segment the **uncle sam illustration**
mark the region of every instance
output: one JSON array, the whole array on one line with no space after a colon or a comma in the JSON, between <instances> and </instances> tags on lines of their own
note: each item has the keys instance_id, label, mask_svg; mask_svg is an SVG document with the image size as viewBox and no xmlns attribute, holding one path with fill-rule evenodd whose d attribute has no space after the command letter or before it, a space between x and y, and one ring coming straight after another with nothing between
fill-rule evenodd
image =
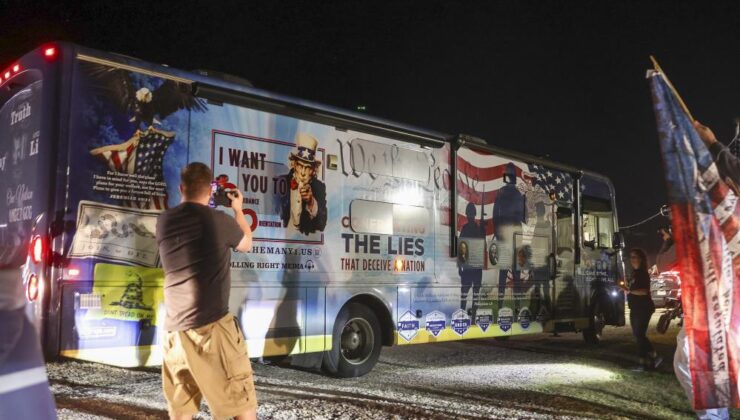
<instances>
[{"instance_id":1,"label":"uncle sam illustration","mask_svg":"<svg viewBox=\"0 0 740 420\"><path fill-rule=\"evenodd\" d=\"M322 162L315 158L318 144L317 139L306 133L299 132L296 136L294 149L289 155L289 164L290 170L288 174L284 176L290 187L283 199L281 205L281 219L288 232L299 232L304 235L308 235L317 231L323 231L327 222L326 188L324 183L317 178L316 170Z\"/></svg>"}]
</instances>

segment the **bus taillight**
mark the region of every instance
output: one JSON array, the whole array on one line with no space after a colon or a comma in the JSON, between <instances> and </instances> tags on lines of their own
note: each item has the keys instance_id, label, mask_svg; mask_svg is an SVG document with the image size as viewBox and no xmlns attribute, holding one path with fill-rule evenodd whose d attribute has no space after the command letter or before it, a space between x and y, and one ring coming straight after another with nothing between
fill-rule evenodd
<instances>
[{"instance_id":1,"label":"bus taillight","mask_svg":"<svg viewBox=\"0 0 740 420\"><path fill-rule=\"evenodd\" d=\"M54 47L48 47L44 49L44 56L48 58L51 58L55 56L56 54L56 48Z\"/></svg>"},{"instance_id":2,"label":"bus taillight","mask_svg":"<svg viewBox=\"0 0 740 420\"><path fill-rule=\"evenodd\" d=\"M29 301L35 301L38 297L39 291L39 287L38 278L34 273L29 276L27 287L26 294Z\"/></svg>"},{"instance_id":3,"label":"bus taillight","mask_svg":"<svg viewBox=\"0 0 740 420\"><path fill-rule=\"evenodd\" d=\"M32 241L29 250L32 261L36 264L40 264L44 259L45 251L45 246L43 238L39 236L35 236Z\"/></svg>"}]
</instances>

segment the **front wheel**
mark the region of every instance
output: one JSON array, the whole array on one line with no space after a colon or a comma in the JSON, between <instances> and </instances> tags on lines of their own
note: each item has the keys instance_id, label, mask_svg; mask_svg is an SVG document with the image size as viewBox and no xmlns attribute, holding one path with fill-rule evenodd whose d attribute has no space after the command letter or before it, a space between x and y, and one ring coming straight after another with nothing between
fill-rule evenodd
<instances>
[{"instance_id":1,"label":"front wheel","mask_svg":"<svg viewBox=\"0 0 740 420\"><path fill-rule=\"evenodd\" d=\"M596 345L600 343L604 327L606 325L606 321L604 313L599 302L595 301L592 305L589 320L589 326L581 332L586 343L592 345Z\"/></svg>"},{"instance_id":2,"label":"front wheel","mask_svg":"<svg viewBox=\"0 0 740 420\"><path fill-rule=\"evenodd\" d=\"M326 373L339 377L357 377L365 375L373 368L379 357L382 345L379 322L374 312L364 305L357 303L350 303L343 308L338 315L334 325L332 340L332 349L324 353L322 368Z\"/></svg>"}]
</instances>

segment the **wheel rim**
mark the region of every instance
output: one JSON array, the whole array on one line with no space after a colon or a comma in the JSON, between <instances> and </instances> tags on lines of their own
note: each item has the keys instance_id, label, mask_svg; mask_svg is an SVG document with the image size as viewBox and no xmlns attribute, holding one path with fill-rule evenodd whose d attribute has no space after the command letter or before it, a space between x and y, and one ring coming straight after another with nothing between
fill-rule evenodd
<instances>
[{"instance_id":1,"label":"wheel rim","mask_svg":"<svg viewBox=\"0 0 740 420\"><path fill-rule=\"evenodd\" d=\"M374 335L371 327L368 321L362 318L352 318L346 322L343 328L340 340L340 351L343 357L348 363L356 365L364 363L371 356L374 345Z\"/></svg>"}]
</instances>

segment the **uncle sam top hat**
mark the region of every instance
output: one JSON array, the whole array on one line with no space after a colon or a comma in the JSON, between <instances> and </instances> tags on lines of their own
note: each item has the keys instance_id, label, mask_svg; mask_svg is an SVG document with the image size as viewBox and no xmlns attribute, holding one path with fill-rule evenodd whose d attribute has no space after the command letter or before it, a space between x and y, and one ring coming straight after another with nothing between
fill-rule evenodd
<instances>
[{"instance_id":1,"label":"uncle sam top hat","mask_svg":"<svg viewBox=\"0 0 740 420\"><path fill-rule=\"evenodd\" d=\"M318 144L318 140L314 137L306 133L300 132L296 134L296 146L290 153L289 158L297 160L314 165L318 165L322 162L316 159L316 152Z\"/></svg>"}]
</instances>

